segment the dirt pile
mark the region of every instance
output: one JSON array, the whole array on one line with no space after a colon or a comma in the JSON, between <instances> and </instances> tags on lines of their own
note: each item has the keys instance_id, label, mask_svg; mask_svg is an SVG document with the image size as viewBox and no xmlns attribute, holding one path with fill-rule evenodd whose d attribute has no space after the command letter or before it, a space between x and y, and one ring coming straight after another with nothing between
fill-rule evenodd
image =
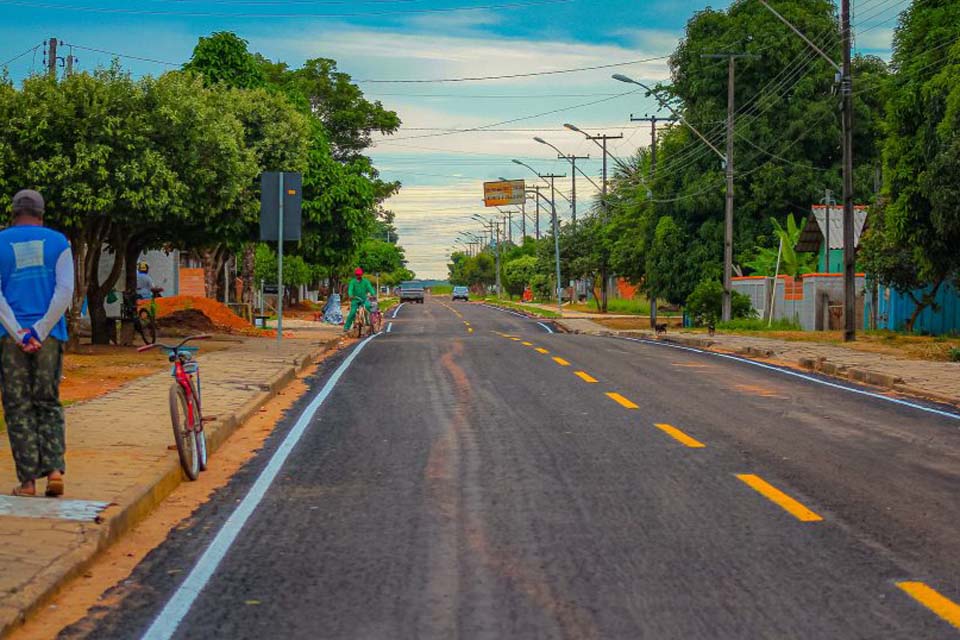
<instances>
[{"instance_id":1,"label":"dirt pile","mask_svg":"<svg viewBox=\"0 0 960 640\"><path fill-rule=\"evenodd\" d=\"M256 329L248 322L238 316L225 305L217 301L205 298L188 296L161 297L156 300L158 324L160 328L180 329L193 332L207 332L214 331L262 337L275 336L275 332Z\"/></svg>"}]
</instances>

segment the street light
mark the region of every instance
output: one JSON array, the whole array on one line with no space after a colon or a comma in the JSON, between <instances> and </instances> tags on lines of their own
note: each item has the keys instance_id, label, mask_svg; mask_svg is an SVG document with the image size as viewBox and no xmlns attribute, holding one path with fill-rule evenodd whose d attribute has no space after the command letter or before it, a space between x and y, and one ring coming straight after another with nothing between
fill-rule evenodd
<instances>
[{"instance_id":1,"label":"street light","mask_svg":"<svg viewBox=\"0 0 960 640\"><path fill-rule=\"evenodd\" d=\"M559 228L555 200L556 193L554 183L555 178L565 176L560 176L553 174L543 175L525 163L516 159L511 160L517 164L525 167L530 170L542 179L549 182L551 193L550 202L551 206L555 252L555 265L556 287L558 310L562 318L562 288L560 266L559 239Z\"/></svg>"},{"instance_id":2,"label":"street light","mask_svg":"<svg viewBox=\"0 0 960 640\"><path fill-rule=\"evenodd\" d=\"M513 159L512 162L526 168L543 180L548 186L552 183L547 178L547 176L542 175L535 169L528 164L516 159ZM572 201L562 192L557 192L557 194L564 198L569 204ZM566 177L564 176L556 176L559 177Z\"/></svg>"},{"instance_id":3,"label":"street light","mask_svg":"<svg viewBox=\"0 0 960 640\"><path fill-rule=\"evenodd\" d=\"M607 151L607 141L611 139L622 139L623 135L621 134L614 136L603 134L596 136L592 136L574 125L566 122L563 126L569 130L574 132L583 134L587 139L593 142L602 150L602 158L603 162L602 167L602 195L605 200L607 192L607 157L612 158L621 168L626 170L627 168L620 160ZM602 144L597 141L602 139Z\"/></svg>"},{"instance_id":4,"label":"street light","mask_svg":"<svg viewBox=\"0 0 960 640\"><path fill-rule=\"evenodd\" d=\"M619 81L636 85L642 87L658 101L660 105L670 111L676 119L685 125L722 159L727 178L726 191L723 280L722 320L730 321L732 313L732 280L734 195L733 193L732 137L730 132L732 127L732 118L728 118L727 149L731 152L729 156L723 153L714 145L695 127L691 124L678 112L658 95L656 91L644 84L622 74L613 74L612 78Z\"/></svg>"},{"instance_id":5,"label":"street light","mask_svg":"<svg viewBox=\"0 0 960 640\"><path fill-rule=\"evenodd\" d=\"M554 145L548 142L539 136L532 138L537 142L545 145L556 151L558 155L558 159L563 159L569 161L572 167L571 177L572 181L572 196L571 200L572 214L572 223L576 224L576 173L578 169L576 165L576 161L582 159L584 160L589 159L589 155L580 157L573 155L569 155L565 154ZM585 173L581 169L580 173L585 177L599 190L601 190L599 186Z\"/></svg>"}]
</instances>

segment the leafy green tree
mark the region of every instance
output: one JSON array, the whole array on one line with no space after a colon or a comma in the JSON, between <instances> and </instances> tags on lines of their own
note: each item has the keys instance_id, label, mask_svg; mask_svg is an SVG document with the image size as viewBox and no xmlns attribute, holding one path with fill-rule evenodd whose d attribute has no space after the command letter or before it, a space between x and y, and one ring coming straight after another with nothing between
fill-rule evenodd
<instances>
[{"instance_id":1,"label":"leafy green tree","mask_svg":"<svg viewBox=\"0 0 960 640\"><path fill-rule=\"evenodd\" d=\"M209 36L200 38L194 50L190 61L182 66L185 71L199 73L209 85L222 84L231 88L251 89L263 86L265 82L263 69L258 59L248 51L248 42L231 32L215 32Z\"/></svg>"},{"instance_id":2,"label":"leafy green tree","mask_svg":"<svg viewBox=\"0 0 960 640\"><path fill-rule=\"evenodd\" d=\"M532 255L525 255L513 259L503 265L502 281L508 292L512 296L522 295L525 287L530 284L537 270L537 258Z\"/></svg>"},{"instance_id":3,"label":"leafy green tree","mask_svg":"<svg viewBox=\"0 0 960 640\"><path fill-rule=\"evenodd\" d=\"M684 255L688 244L688 237L670 216L662 216L658 222L654 235L654 241L647 255L646 275L648 288L658 298L662 298L673 304L682 305L693 290L695 281L694 272Z\"/></svg>"},{"instance_id":4,"label":"leafy green tree","mask_svg":"<svg viewBox=\"0 0 960 640\"><path fill-rule=\"evenodd\" d=\"M865 244L868 267L879 281L913 297L918 307L907 325L909 331L923 309L933 304L937 292L944 282L960 273L960 197L957 181L960 170L960 43L956 42L956 25L960 23L960 5L942 0L916 0L903 15L895 36L893 62L896 72L887 89L887 134L884 146L884 199L882 224L874 224ZM914 290L925 285L930 288L918 295Z\"/></svg>"},{"instance_id":5,"label":"leafy green tree","mask_svg":"<svg viewBox=\"0 0 960 640\"><path fill-rule=\"evenodd\" d=\"M795 277L815 271L817 258L815 254L809 253L798 253L795 248L802 232L792 213L787 216L785 229L775 218L771 218L771 222L777 242L777 247L757 247L757 256L750 261L746 261L744 265L759 275L774 276L777 270L779 256L779 273Z\"/></svg>"},{"instance_id":6,"label":"leafy green tree","mask_svg":"<svg viewBox=\"0 0 960 640\"><path fill-rule=\"evenodd\" d=\"M358 264L365 272L373 274L385 274L396 271L405 265L404 251L396 245L382 240L368 239L360 246Z\"/></svg>"}]
</instances>

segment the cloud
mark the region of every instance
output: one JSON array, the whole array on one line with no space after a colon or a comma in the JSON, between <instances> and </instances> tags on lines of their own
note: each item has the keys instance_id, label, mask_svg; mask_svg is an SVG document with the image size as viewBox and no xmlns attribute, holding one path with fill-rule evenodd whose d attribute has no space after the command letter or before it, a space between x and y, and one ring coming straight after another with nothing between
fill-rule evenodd
<instances>
[{"instance_id":1,"label":"cloud","mask_svg":"<svg viewBox=\"0 0 960 640\"><path fill-rule=\"evenodd\" d=\"M870 28L870 30L855 36L856 49L861 50L875 52L886 52L888 53L892 51L894 35L895 32L893 28Z\"/></svg>"},{"instance_id":2,"label":"cloud","mask_svg":"<svg viewBox=\"0 0 960 640\"><path fill-rule=\"evenodd\" d=\"M478 28L488 26L494 26L502 23L503 15L487 10L462 10L453 12L416 15L408 20L407 24L415 29L439 32L457 32L472 31Z\"/></svg>"}]
</instances>

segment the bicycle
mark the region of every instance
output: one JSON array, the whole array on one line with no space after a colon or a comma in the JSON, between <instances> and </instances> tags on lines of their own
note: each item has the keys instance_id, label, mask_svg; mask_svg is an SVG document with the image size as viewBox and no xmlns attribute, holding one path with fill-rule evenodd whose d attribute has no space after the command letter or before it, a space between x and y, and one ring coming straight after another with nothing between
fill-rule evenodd
<instances>
[{"instance_id":1,"label":"bicycle","mask_svg":"<svg viewBox=\"0 0 960 640\"><path fill-rule=\"evenodd\" d=\"M380 310L377 298L371 296L370 301L371 311L370 315L371 327L372 333L378 333L382 330L383 314Z\"/></svg>"},{"instance_id":2,"label":"bicycle","mask_svg":"<svg viewBox=\"0 0 960 640\"><path fill-rule=\"evenodd\" d=\"M376 298L371 297L369 300L371 309L368 311L365 305L359 305L353 329L356 338L364 338L364 334L369 335L379 332L382 325L382 316Z\"/></svg>"},{"instance_id":3,"label":"bicycle","mask_svg":"<svg viewBox=\"0 0 960 640\"><path fill-rule=\"evenodd\" d=\"M121 321L132 321L135 333L139 334L145 345L155 344L157 336L156 309L156 299L162 290L154 288L152 292L152 298L148 307L138 308L138 298L136 294L124 293L124 301L121 311Z\"/></svg>"},{"instance_id":4,"label":"bicycle","mask_svg":"<svg viewBox=\"0 0 960 640\"><path fill-rule=\"evenodd\" d=\"M207 469L207 445L203 426L205 422L214 421L212 417L204 418L202 414L201 391L199 365L193 357L199 348L185 346L189 341L210 339L211 335L201 334L188 337L175 346L158 343L149 344L137 349L140 353L155 348L160 348L167 352L169 361L173 364L171 374L175 381L171 386L169 392L169 401L171 420L180 463L189 480L196 480L200 472Z\"/></svg>"},{"instance_id":5,"label":"bicycle","mask_svg":"<svg viewBox=\"0 0 960 640\"><path fill-rule=\"evenodd\" d=\"M370 327L370 315L365 306L362 304L358 306L357 312L352 330L358 339L364 337L364 331Z\"/></svg>"}]
</instances>

